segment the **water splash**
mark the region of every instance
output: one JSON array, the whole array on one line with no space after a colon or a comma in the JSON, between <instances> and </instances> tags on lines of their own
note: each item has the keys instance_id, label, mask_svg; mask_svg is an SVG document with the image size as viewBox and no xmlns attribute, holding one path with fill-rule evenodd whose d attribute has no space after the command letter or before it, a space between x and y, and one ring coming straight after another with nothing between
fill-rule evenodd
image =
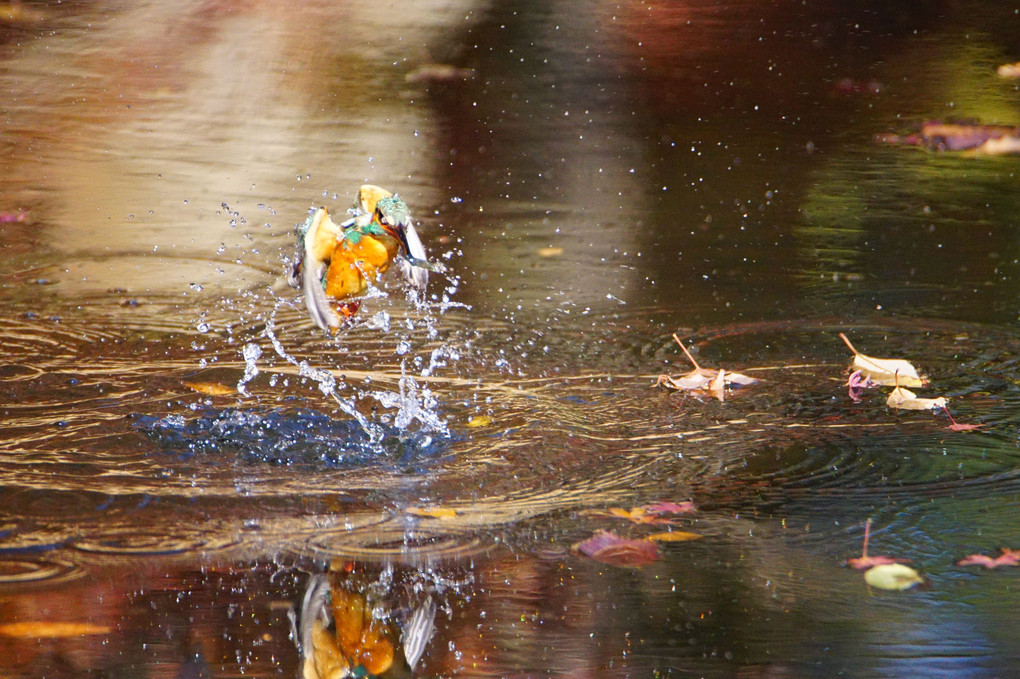
<instances>
[{"instance_id":1,"label":"water splash","mask_svg":"<svg viewBox=\"0 0 1020 679\"><path fill-rule=\"evenodd\" d=\"M242 348L242 355L245 361L245 372L241 379L237 382L237 391L244 396L250 396L245 386L259 374L259 369L257 366L257 360L262 356L262 349L257 344L249 342Z\"/></svg>"},{"instance_id":2,"label":"water splash","mask_svg":"<svg viewBox=\"0 0 1020 679\"><path fill-rule=\"evenodd\" d=\"M354 402L341 397L337 390L337 382L335 376L329 371L311 366L307 361L299 361L287 351L277 336L275 330L275 314L279 307L279 301L268 317L263 334L271 343L277 355L298 368L300 376L310 379L316 382L321 393L335 402L345 414L355 419L373 443L381 442L384 436L384 432L357 410Z\"/></svg>"}]
</instances>

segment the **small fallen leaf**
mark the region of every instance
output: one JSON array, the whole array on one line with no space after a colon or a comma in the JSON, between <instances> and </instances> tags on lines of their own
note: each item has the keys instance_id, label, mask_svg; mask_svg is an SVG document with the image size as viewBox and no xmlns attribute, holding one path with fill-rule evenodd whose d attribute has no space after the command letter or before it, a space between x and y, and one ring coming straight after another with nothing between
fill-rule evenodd
<instances>
[{"instance_id":1,"label":"small fallen leaf","mask_svg":"<svg viewBox=\"0 0 1020 679\"><path fill-rule=\"evenodd\" d=\"M977 154L999 155L1020 152L1020 128L1001 125L988 125L976 123L947 123L936 121L930 121L923 124L917 132L905 135L887 134L876 135L875 140L882 143L888 143L897 145L920 146L936 152L969 152Z\"/></svg>"},{"instance_id":2,"label":"small fallen leaf","mask_svg":"<svg viewBox=\"0 0 1020 679\"><path fill-rule=\"evenodd\" d=\"M540 257L547 258L561 256L564 252L564 248L560 247L545 247L537 249L537 253Z\"/></svg>"},{"instance_id":3,"label":"small fallen leaf","mask_svg":"<svg viewBox=\"0 0 1020 679\"><path fill-rule=\"evenodd\" d=\"M476 73L473 69L457 67L452 65L431 63L422 65L405 75L406 82L446 82L472 79Z\"/></svg>"},{"instance_id":4,"label":"small fallen leaf","mask_svg":"<svg viewBox=\"0 0 1020 679\"><path fill-rule=\"evenodd\" d=\"M643 539L655 542L676 542L698 540L704 537L698 534L682 531L670 531L668 532L659 532L648 535Z\"/></svg>"},{"instance_id":5,"label":"small fallen leaf","mask_svg":"<svg viewBox=\"0 0 1020 679\"><path fill-rule=\"evenodd\" d=\"M1013 63L1005 63L996 68L996 72L1002 77L1020 77L1020 61Z\"/></svg>"},{"instance_id":6,"label":"small fallen leaf","mask_svg":"<svg viewBox=\"0 0 1020 679\"><path fill-rule=\"evenodd\" d=\"M633 508L628 510L620 508L610 508L604 511L597 511L593 514L625 519L637 524L649 524L672 523L672 519L665 517L669 515L692 514L697 510L692 502L687 501L682 503L664 502Z\"/></svg>"},{"instance_id":7,"label":"small fallen leaf","mask_svg":"<svg viewBox=\"0 0 1020 679\"><path fill-rule=\"evenodd\" d=\"M913 569L908 566L899 563L875 565L864 573L864 578L868 585L882 590L899 591L906 590L924 582L923 578Z\"/></svg>"},{"instance_id":8,"label":"small fallen leaf","mask_svg":"<svg viewBox=\"0 0 1020 679\"><path fill-rule=\"evenodd\" d=\"M864 377L869 378L876 384L883 385L901 385L911 387L919 387L924 385L924 381L919 375L913 365L903 359L884 359L871 357L860 353L856 350L844 333L840 332L839 336L855 356L852 367Z\"/></svg>"},{"instance_id":9,"label":"small fallen leaf","mask_svg":"<svg viewBox=\"0 0 1020 679\"><path fill-rule=\"evenodd\" d=\"M982 428L984 424L973 424L957 423L947 408L943 407L944 412L950 420L951 424L947 428L953 431L970 431Z\"/></svg>"},{"instance_id":10,"label":"small fallen leaf","mask_svg":"<svg viewBox=\"0 0 1020 679\"><path fill-rule=\"evenodd\" d=\"M405 509L406 513L416 516L430 518L443 519L452 518L458 516L460 512L456 509L434 506L426 507L409 507Z\"/></svg>"},{"instance_id":11,"label":"small fallen leaf","mask_svg":"<svg viewBox=\"0 0 1020 679\"><path fill-rule=\"evenodd\" d=\"M628 510L620 508L610 508L604 511L596 511L592 514L599 516L605 516L624 519L636 524L645 524L670 523L669 519L663 518L658 514L646 512L644 508L639 507Z\"/></svg>"},{"instance_id":12,"label":"small fallen leaf","mask_svg":"<svg viewBox=\"0 0 1020 679\"><path fill-rule=\"evenodd\" d=\"M696 507L692 501L685 501L678 503L668 502L660 502L649 505L645 505L643 509L650 513L661 514L691 514L697 511Z\"/></svg>"},{"instance_id":13,"label":"small fallen leaf","mask_svg":"<svg viewBox=\"0 0 1020 679\"><path fill-rule=\"evenodd\" d=\"M0 223L26 223L28 220L28 213L21 211L15 212L0 212Z\"/></svg>"},{"instance_id":14,"label":"small fallen leaf","mask_svg":"<svg viewBox=\"0 0 1020 679\"><path fill-rule=\"evenodd\" d=\"M970 565L980 565L988 569L1004 566L1016 566L1020 565L1020 550L1015 550L1003 548L1000 556L994 558L981 554L975 554L969 555L957 562L957 565L963 566Z\"/></svg>"},{"instance_id":15,"label":"small fallen leaf","mask_svg":"<svg viewBox=\"0 0 1020 679\"><path fill-rule=\"evenodd\" d=\"M716 377L708 384L708 391L720 401L724 401L725 397L726 375L724 370L720 369Z\"/></svg>"},{"instance_id":16,"label":"small fallen leaf","mask_svg":"<svg viewBox=\"0 0 1020 679\"><path fill-rule=\"evenodd\" d=\"M475 428L487 426L492 423L492 418L487 415L476 415L469 420L466 426L470 428Z\"/></svg>"},{"instance_id":17,"label":"small fallen leaf","mask_svg":"<svg viewBox=\"0 0 1020 679\"><path fill-rule=\"evenodd\" d=\"M28 639L32 638L41 639L49 639L108 634L111 630L110 626L96 625L88 623L62 622L26 621L22 622L8 623L0 625L0 636L12 638Z\"/></svg>"},{"instance_id":18,"label":"small fallen leaf","mask_svg":"<svg viewBox=\"0 0 1020 679\"><path fill-rule=\"evenodd\" d=\"M898 385L890 394L887 400L887 405L892 408L912 410L932 410L941 408L945 409L947 403L947 399L943 397L933 398L922 398L918 397L912 392Z\"/></svg>"},{"instance_id":19,"label":"small fallen leaf","mask_svg":"<svg viewBox=\"0 0 1020 679\"><path fill-rule=\"evenodd\" d=\"M235 395L237 391L236 387L214 382L184 382L183 384L191 390L205 395L218 396Z\"/></svg>"},{"instance_id":20,"label":"small fallen leaf","mask_svg":"<svg viewBox=\"0 0 1020 679\"><path fill-rule=\"evenodd\" d=\"M868 548L870 537L870 528L872 521L870 518L866 522L864 539L861 557L853 558L846 560L844 564L858 570L862 570L869 569L876 566L892 564L907 561L906 559L899 559L882 555L876 556L868 556Z\"/></svg>"},{"instance_id":21,"label":"small fallen leaf","mask_svg":"<svg viewBox=\"0 0 1020 679\"><path fill-rule=\"evenodd\" d=\"M756 383L758 379L743 374L699 367L697 362L676 334L672 336L694 366L693 370L675 378L664 374L658 377L654 386L665 386L672 389L687 391L706 389L719 400L723 400L725 387L734 385L745 386Z\"/></svg>"},{"instance_id":22,"label":"small fallen leaf","mask_svg":"<svg viewBox=\"0 0 1020 679\"><path fill-rule=\"evenodd\" d=\"M601 530L588 539L572 546L573 550L590 558L610 565L630 567L640 567L657 561L660 555L657 545L653 542L647 540L623 538L612 532Z\"/></svg>"}]
</instances>

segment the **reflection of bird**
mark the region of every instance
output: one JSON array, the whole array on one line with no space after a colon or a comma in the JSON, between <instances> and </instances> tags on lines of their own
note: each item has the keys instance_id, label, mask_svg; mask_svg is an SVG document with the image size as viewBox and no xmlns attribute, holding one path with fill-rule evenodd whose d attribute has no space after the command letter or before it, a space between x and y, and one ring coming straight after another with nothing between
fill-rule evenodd
<instances>
[{"instance_id":1,"label":"reflection of bird","mask_svg":"<svg viewBox=\"0 0 1020 679\"><path fill-rule=\"evenodd\" d=\"M427 596L405 617L397 614L382 601L368 595L371 583L350 581L354 564L345 564L345 571L331 573L333 583L323 575L316 575L309 579L299 617L293 630L302 658L302 679L332 679L346 677L382 676L391 679L399 679L412 676L416 665L422 656L435 631L436 604Z\"/></svg>"},{"instance_id":2,"label":"reflection of bird","mask_svg":"<svg viewBox=\"0 0 1020 679\"><path fill-rule=\"evenodd\" d=\"M325 208L319 208L299 230L299 254L290 282L302 287L307 308L314 322L323 329L334 330L359 309L360 301L341 301L337 306L343 318L334 309L331 300L347 300L365 291L390 264L395 257L404 276L416 289L424 290L431 265L427 262L424 248L413 226L406 203L398 197L377 186L363 185L359 191L351 218L339 225L333 222ZM300 277L296 276L298 267L302 270Z\"/></svg>"}]
</instances>

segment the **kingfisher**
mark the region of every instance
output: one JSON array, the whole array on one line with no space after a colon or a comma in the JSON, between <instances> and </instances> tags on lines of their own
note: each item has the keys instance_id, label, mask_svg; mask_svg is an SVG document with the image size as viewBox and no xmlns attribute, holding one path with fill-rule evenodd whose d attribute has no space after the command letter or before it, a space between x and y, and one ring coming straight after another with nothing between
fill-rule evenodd
<instances>
[{"instance_id":1,"label":"kingfisher","mask_svg":"<svg viewBox=\"0 0 1020 679\"><path fill-rule=\"evenodd\" d=\"M429 271L438 269L427 261L427 254L415 229L406 203L396 195L380 187L367 184L360 187L350 218L339 225L332 221L326 208L320 207L298 228L299 244L298 253L290 277L291 284L303 289L306 306L313 321L321 328L332 334L359 309L360 301L352 298L363 293L395 259L403 276L416 289L422 291L426 288Z\"/></svg>"}]
</instances>

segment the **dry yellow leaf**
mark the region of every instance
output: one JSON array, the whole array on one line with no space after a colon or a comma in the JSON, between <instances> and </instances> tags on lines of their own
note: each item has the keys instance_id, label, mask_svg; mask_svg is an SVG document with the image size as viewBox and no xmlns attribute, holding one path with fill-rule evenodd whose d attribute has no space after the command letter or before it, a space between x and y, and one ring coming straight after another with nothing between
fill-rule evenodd
<instances>
[{"instance_id":1,"label":"dry yellow leaf","mask_svg":"<svg viewBox=\"0 0 1020 679\"><path fill-rule=\"evenodd\" d=\"M875 358L862 354L856 350L844 333L838 333L840 337L854 354L853 368L860 371L863 376L870 377L873 383L885 386L900 385L911 387L919 387L924 385L924 381L918 373L915 367L904 359L889 359Z\"/></svg>"},{"instance_id":2,"label":"dry yellow leaf","mask_svg":"<svg viewBox=\"0 0 1020 679\"><path fill-rule=\"evenodd\" d=\"M408 507L405 511L409 514L422 517L442 519L456 517L459 513L456 509L432 506L430 507Z\"/></svg>"},{"instance_id":3,"label":"dry yellow leaf","mask_svg":"<svg viewBox=\"0 0 1020 679\"><path fill-rule=\"evenodd\" d=\"M223 396L236 394L236 387L225 385L221 383L211 382L184 382L183 384L190 389L199 393L212 396Z\"/></svg>"},{"instance_id":4,"label":"dry yellow leaf","mask_svg":"<svg viewBox=\"0 0 1020 679\"><path fill-rule=\"evenodd\" d=\"M476 415L469 420L466 426L470 428L476 428L490 425L492 422L492 418L487 415Z\"/></svg>"},{"instance_id":5,"label":"dry yellow leaf","mask_svg":"<svg viewBox=\"0 0 1020 679\"><path fill-rule=\"evenodd\" d=\"M547 258L552 257L560 256L564 253L564 249L561 247L544 247L537 250L537 254L541 257Z\"/></svg>"},{"instance_id":6,"label":"dry yellow leaf","mask_svg":"<svg viewBox=\"0 0 1020 679\"><path fill-rule=\"evenodd\" d=\"M879 589L897 591L909 589L924 582L923 578L913 569L903 564L894 563L874 566L865 572L864 578L868 585Z\"/></svg>"},{"instance_id":7,"label":"dry yellow leaf","mask_svg":"<svg viewBox=\"0 0 1020 679\"><path fill-rule=\"evenodd\" d=\"M110 626L96 625L88 623L34 621L0 624L0 636L25 639L31 638L44 639L64 638L91 635L109 634L111 630Z\"/></svg>"},{"instance_id":8,"label":"dry yellow leaf","mask_svg":"<svg viewBox=\"0 0 1020 679\"><path fill-rule=\"evenodd\" d=\"M682 531L669 531L656 533L646 536L646 540L657 542L678 542L702 539L703 535Z\"/></svg>"},{"instance_id":9,"label":"dry yellow leaf","mask_svg":"<svg viewBox=\"0 0 1020 679\"><path fill-rule=\"evenodd\" d=\"M946 397L928 398L919 398L913 392L901 386L897 386L890 394L887 400L887 405L892 408L915 410L932 410L946 407L947 401Z\"/></svg>"}]
</instances>

